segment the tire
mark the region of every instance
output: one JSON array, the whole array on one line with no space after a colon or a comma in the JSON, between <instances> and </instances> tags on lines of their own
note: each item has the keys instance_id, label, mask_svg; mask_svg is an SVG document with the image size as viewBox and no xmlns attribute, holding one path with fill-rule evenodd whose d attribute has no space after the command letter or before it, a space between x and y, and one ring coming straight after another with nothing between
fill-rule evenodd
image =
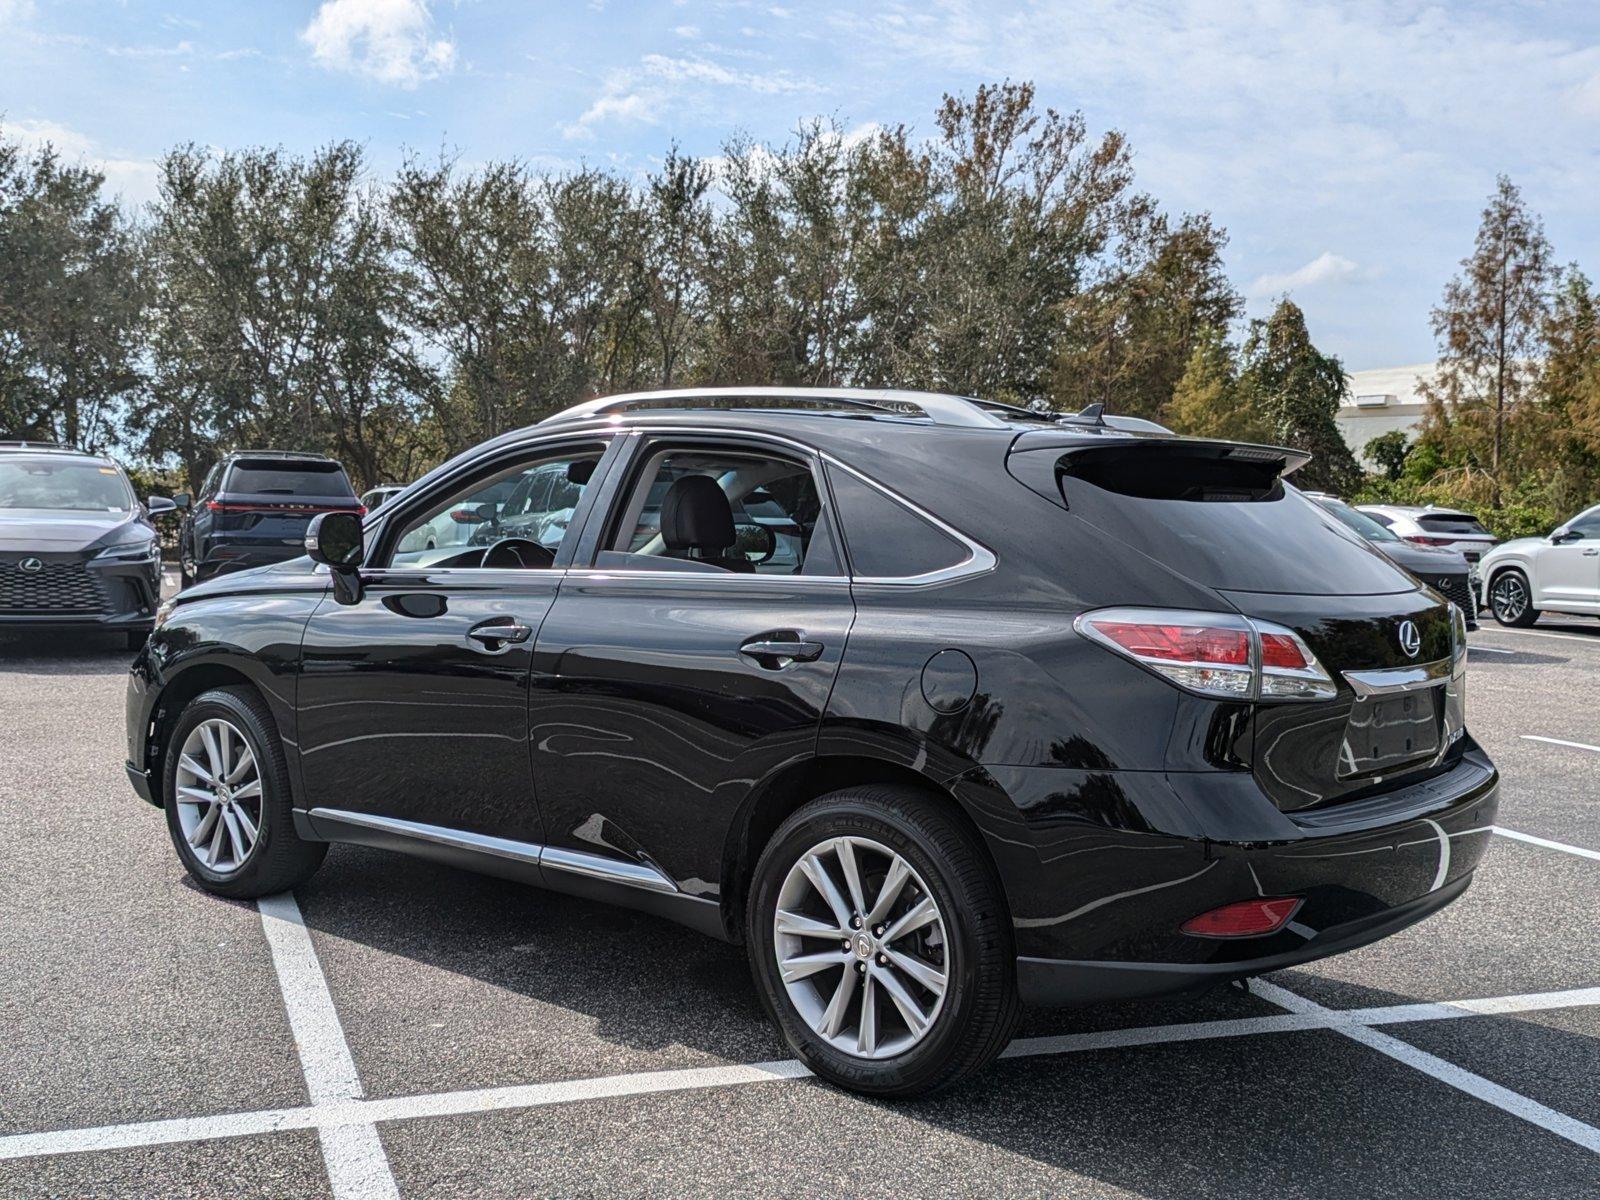
<instances>
[{"instance_id":1,"label":"tire","mask_svg":"<svg viewBox=\"0 0 1600 1200\"><path fill-rule=\"evenodd\" d=\"M767 1009L796 1055L818 1076L849 1090L885 1097L912 1097L946 1087L989 1064L1008 1043L1019 1013L1009 912L998 878L979 842L956 818L913 788L875 785L844 789L805 804L782 824L759 857L747 906L746 941L757 988ZM840 933L816 934L787 915L784 933L774 928L781 898L787 912L822 913L819 924L842 931L832 905L799 864L815 852L843 905L856 908L838 843L848 837L868 920L862 934L891 929L910 908L932 900L937 917L888 944L871 937L851 941L848 951ZM881 925L869 920L896 855L911 873ZM779 955L792 963L797 955L839 959L837 964L785 983ZM918 1034L890 991L891 978L928 1020ZM840 1013L854 1011L829 1038L824 1032L851 970L858 973ZM873 997L873 1056L866 1056L861 1001ZM928 971L943 980L941 995L918 984ZM908 956L914 960L915 974L899 968Z\"/></svg>"},{"instance_id":2,"label":"tire","mask_svg":"<svg viewBox=\"0 0 1600 1200\"><path fill-rule=\"evenodd\" d=\"M185 551L183 542L180 538L179 551L179 560L180 590L187 588L197 582L197 565L194 555L193 542L189 542L189 549Z\"/></svg>"},{"instance_id":3,"label":"tire","mask_svg":"<svg viewBox=\"0 0 1600 1200\"><path fill-rule=\"evenodd\" d=\"M1497 573L1491 581L1489 589L1490 610L1497 622L1505 626L1523 628L1534 625L1539 618L1540 612L1531 602L1531 589L1526 575L1520 570L1512 568Z\"/></svg>"},{"instance_id":4,"label":"tire","mask_svg":"<svg viewBox=\"0 0 1600 1200\"><path fill-rule=\"evenodd\" d=\"M301 840L293 827L288 773L281 742L265 703L252 689L242 686L210 690L191 701L177 719L166 748L163 770L163 795L169 833L184 869L206 892L234 898L251 899L293 888L314 873L326 856L326 843ZM250 773L235 781L241 797L231 801L235 828L216 828L229 822L213 819L210 838L201 836L191 845L194 828L215 805L194 803L196 792L215 792L196 781L183 760L185 747L202 724L215 735L217 722L225 723L248 746L259 785L257 796L248 796ZM237 853L242 832L241 816L253 820L257 834L245 855ZM191 759L204 768L213 768L215 760L200 749ZM179 797L179 773L197 786ZM207 853L220 836L222 849L211 862ZM244 756L237 752L223 761L239 763Z\"/></svg>"}]
</instances>

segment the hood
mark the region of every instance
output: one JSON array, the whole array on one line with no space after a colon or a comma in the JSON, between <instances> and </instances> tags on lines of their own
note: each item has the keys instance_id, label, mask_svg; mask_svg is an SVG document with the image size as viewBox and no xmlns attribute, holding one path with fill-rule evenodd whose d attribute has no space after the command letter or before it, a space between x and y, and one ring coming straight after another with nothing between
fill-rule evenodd
<instances>
[{"instance_id":1,"label":"hood","mask_svg":"<svg viewBox=\"0 0 1600 1200\"><path fill-rule=\"evenodd\" d=\"M1525 553L1529 550L1549 544L1547 537L1523 537L1499 543L1488 553L1498 557L1502 551L1520 551Z\"/></svg>"},{"instance_id":2,"label":"hood","mask_svg":"<svg viewBox=\"0 0 1600 1200\"><path fill-rule=\"evenodd\" d=\"M0 552L64 553L85 549L119 528L142 523L136 513L125 511L84 511L28 509L0 509Z\"/></svg>"},{"instance_id":3,"label":"hood","mask_svg":"<svg viewBox=\"0 0 1600 1200\"><path fill-rule=\"evenodd\" d=\"M176 598L181 602L235 594L277 590L308 585L320 588L328 587L331 581L325 571L319 577L318 566L306 555L289 560L242 570L225 572L184 589Z\"/></svg>"}]
</instances>

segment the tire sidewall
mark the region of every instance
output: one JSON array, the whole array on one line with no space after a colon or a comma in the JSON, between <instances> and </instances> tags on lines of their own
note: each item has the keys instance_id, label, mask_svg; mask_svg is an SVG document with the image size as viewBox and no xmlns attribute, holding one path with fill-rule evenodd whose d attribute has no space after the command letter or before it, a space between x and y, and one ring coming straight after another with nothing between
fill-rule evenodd
<instances>
[{"instance_id":1,"label":"tire sidewall","mask_svg":"<svg viewBox=\"0 0 1600 1200\"><path fill-rule=\"evenodd\" d=\"M1499 625L1510 627L1518 627L1530 624L1537 619L1537 611L1533 608L1531 586L1527 577L1523 572L1514 568L1510 568L1496 576L1490 586L1490 611ZM1520 583L1526 598L1523 612L1514 620L1503 617L1498 606L1495 602L1495 590L1502 582L1513 579Z\"/></svg>"},{"instance_id":2,"label":"tire sidewall","mask_svg":"<svg viewBox=\"0 0 1600 1200\"><path fill-rule=\"evenodd\" d=\"M287 819L286 785L273 731L264 728L254 712L234 692L223 690L207 692L190 702L175 723L165 753L163 767L163 798L168 830L180 860L187 872L209 890L221 894L255 895L262 864L270 858L274 841L285 834L281 827ZM226 874L209 869L196 855L183 832L176 802L176 774L182 746L192 731L201 721L223 718L243 734L254 757L262 785L261 821L256 845L243 868Z\"/></svg>"},{"instance_id":3,"label":"tire sidewall","mask_svg":"<svg viewBox=\"0 0 1600 1200\"><path fill-rule=\"evenodd\" d=\"M746 931L757 988L765 1007L798 1057L818 1074L863 1091L891 1093L918 1089L940 1074L963 1038L978 983L977 934L946 867L916 834L882 810L841 797L826 807L797 814L801 819L781 828L761 857L751 891ZM820 1039L792 1005L777 969L773 922L778 893L787 874L799 857L826 839L847 835L871 838L905 857L932 893L945 921L947 992L933 1029L914 1047L889 1059L867 1060L845 1054Z\"/></svg>"}]
</instances>

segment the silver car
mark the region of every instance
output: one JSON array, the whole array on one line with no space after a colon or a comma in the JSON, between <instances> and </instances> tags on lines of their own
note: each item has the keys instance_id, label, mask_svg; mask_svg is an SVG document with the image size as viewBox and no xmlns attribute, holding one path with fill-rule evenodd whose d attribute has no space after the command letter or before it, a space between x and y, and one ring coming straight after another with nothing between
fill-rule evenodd
<instances>
[{"instance_id":1,"label":"silver car","mask_svg":"<svg viewBox=\"0 0 1600 1200\"><path fill-rule=\"evenodd\" d=\"M1483 598L1499 623L1518 627L1534 624L1541 611L1600 616L1600 504L1573 517L1546 537L1519 538L1503 543L1484 558L1481 565Z\"/></svg>"}]
</instances>

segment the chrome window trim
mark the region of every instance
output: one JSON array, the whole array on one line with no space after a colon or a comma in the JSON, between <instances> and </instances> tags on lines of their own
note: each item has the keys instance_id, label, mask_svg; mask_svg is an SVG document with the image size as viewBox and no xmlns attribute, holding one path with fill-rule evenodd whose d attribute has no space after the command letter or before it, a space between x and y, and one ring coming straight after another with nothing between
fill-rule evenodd
<instances>
[{"instance_id":1,"label":"chrome window trim","mask_svg":"<svg viewBox=\"0 0 1600 1200\"><path fill-rule=\"evenodd\" d=\"M437 844L650 891L672 894L682 894L670 877L653 867L574 850L518 841L396 818L316 806L307 813L312 821L324 820L352 825Z\"/></svg>"},{"instance_id":2,"label":"chrome window trim","mask_svg":"<svg viewBox=\"0 0 1600 1200\"><path fill-rule=\"evenodd\" d=\"M1440 685L1447 683L1452 673L1453 662L1447 658L1424 664L1386 669L1362 670L1349 670L1340 672L1359 698L1398 694Z\"/></svg>"}]
</instances>

